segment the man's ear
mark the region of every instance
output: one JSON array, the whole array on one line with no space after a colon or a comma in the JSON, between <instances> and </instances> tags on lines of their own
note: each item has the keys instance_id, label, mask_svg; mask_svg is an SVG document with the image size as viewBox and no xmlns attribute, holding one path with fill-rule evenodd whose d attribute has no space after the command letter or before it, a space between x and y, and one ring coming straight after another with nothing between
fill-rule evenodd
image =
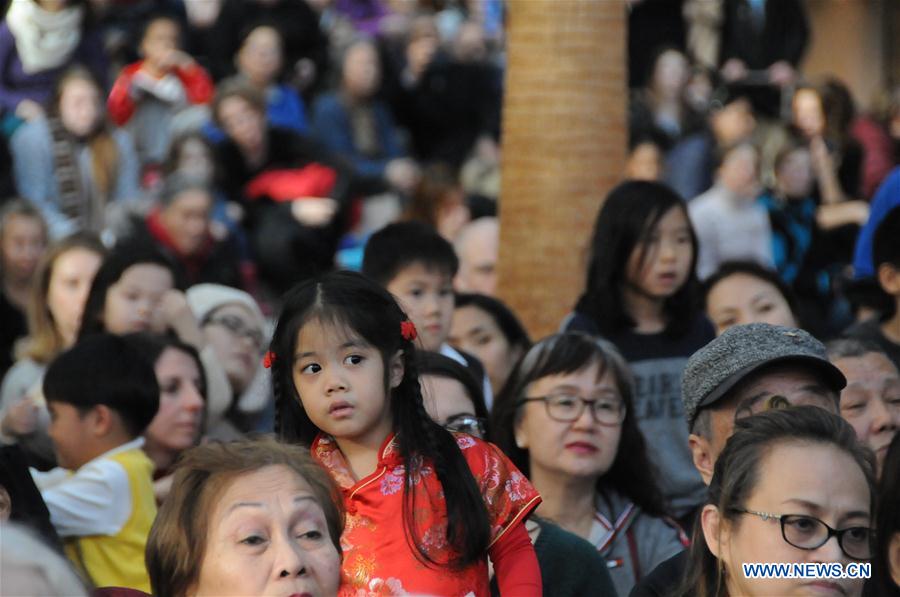
<instances>
[{"instance_id":1,"label":"man's ear","mask_svg":"<svg viewBox=\"0 0 900 597\"><path fill-rule=\"evenodd\" d=\"M392 389L397 388L402 381L405 373L405 367L403 362L404 352L403 350L398 350L391 358L388 366L389 386Z\"/></svg>"},{"instance_id":2,"label":"man's ear","mask_svg":"<svg viewBox=\"0 0 900 597\"><path fill-rule=\"evenodd\" d=\"M877 267L877 276L879 284L885 292L893 296L900 294L900 269L889 263L883 263Z\"/></svg>"},{"instance_id":3,"label":"man's ear","mask_svg":"<svg viewBox=\"0 0 900 597\"><path fill-rule=\"evenodd\" d=\"M700 473L707 487L710 483L713 475L715 463L715 459L712 454L712 450L709 440L699 435L694 434L690 434L688 441L691 452L694 465Z\"/></svg>"}]
</instances>

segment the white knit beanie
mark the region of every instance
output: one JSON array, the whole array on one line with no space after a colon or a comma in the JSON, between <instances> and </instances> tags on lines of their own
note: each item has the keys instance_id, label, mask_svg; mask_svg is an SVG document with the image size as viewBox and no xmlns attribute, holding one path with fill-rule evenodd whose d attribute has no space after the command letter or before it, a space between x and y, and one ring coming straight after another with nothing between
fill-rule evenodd
<instances>
[{"instance_id":1,"label":"white knit beanie","mask_svg":"<svg viewBox=\"0 0 900 597\"><path fill-rule=\"evenodd\" d=\"M265 319L258 305L251 295L241 290L223 285L206 283L193 286L188 289L186 293L188 303L196 319L202 323L212 311L228 304L237 304L246 307L253 315L261 329L265 330Z\"/></svg>"}]
</instances>

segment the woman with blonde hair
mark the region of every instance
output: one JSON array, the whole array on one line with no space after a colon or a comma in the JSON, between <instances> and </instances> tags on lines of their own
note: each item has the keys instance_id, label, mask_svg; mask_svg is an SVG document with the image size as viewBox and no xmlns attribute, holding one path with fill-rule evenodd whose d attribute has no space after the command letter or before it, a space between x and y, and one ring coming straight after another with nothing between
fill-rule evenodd
<instances>
[{"instance_id":1,"label":"woman with blonde hair","mask_svg":"<svg viewBox=\"0 0 900 597\"><path fill-rule=\"evenodd\" d=\"M79 233L60 241L48 250L37 269L34 286L27 308L29 335L17 348L17 362L8 372L0 388L0 441L20 443L31 466L44 470L52 468L55 463L53 448L46 431L49 424L49 417L41 395L41 385L45 368L55 356L75 343L87 294L105 252L104 247L94 235Z\"/></svg>"}]
</instances>

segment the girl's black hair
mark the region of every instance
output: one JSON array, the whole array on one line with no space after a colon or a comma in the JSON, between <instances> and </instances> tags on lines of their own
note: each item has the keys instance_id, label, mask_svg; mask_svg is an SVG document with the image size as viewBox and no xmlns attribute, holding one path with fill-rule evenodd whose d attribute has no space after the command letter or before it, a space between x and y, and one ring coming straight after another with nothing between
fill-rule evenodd
<instances>
[{"instance_id":1,"label":"girl's black hair","mask_svg":"<svg viewBox=\"0 0 900 597\"><path fill-rule=\"evenodd\" d=\"M492 412L490 441L496 444L512 461L523 474L530 476L529 451L518 447L515 441L515 426L521 416L521 401L525 396L526 389L531 383L548 376L575 373L596 362L600 367L600 376L610 370L626 409L616 456L608 472L597 480L596 490L600 493L610 488L622 494L651 516L667 516L668 512L663 494L659 488L655 469L647 454L646 442L638 427L633 405L634 383L631 373L624 359L611 342L579 332L569 332L550 336L537 342L518 362L502 392L495 399Z\"/></svg>"},{"instance_id":2,"label":"girl's black hair","mask_svg":"<svg viewBox=\"0 0 900 597\"><path fill-rule=\"evenodd\" d=\"M612 336L635 325L624 304L624 287L627 282L627 263L633 251L647 242L661 219L672 208L682 209L688 224L693 251L688 279L664 304L664 313L667 319L666 334L678 338L688 332L697 315L697 283L695 274L698 249L698 242L683 201L680 196L664 184L645 181L627 181L614 188L609 194L597 217L592 239L585 289L576 306L576 310L594 320L601 335ZM646 255L646 250L641 250L642 263Z\"/></svg>"},{"instance_id":3,"label":"girl's black hair","mask_svg":"<svg viewBox=\"0 0 900 597\"><path fill-rule=\"evenodd\" d=\"M872 593L887 597L900 597L900 587L892 580L890 566L889 549L891 541L900 531L900 510L897 506L900 501L900 434L896 434L892 441L884 461L877 496L877 511L875 520L876 536L876 549L873 560L873 582L877 590Z\"/></svg>"},{"instance_id":4,"label":"girl's black hair","mask_svg":"<svg viewBox=\"0 0 900 597\"><path fill-rule=\"evenodd\" d=\"M743 274L756 278L776 288L786 301L793 314L797 317L798 309L796 296L779 275L776 271L765 267L756 262L735 260L723 263L714 274L703 283L703 308L707 305L709 294L718 283L734 275Z\"/></svg>"},{"instance_id":5,"label":"girl's black hair","mask_svg":"<svg viewBox=\"0 0 900 597\"><path fill-rule=\"evenodd\" d=\"M135 246L127 246L115 249L107 255L97 272L90 289L84 308L81 327L78 336L79 340L96 333L105 332L105 326L102 320L108 290L119 280L126 270L133 266L143 264L154 264L165 268L171 272L177 289L184 289L175 269L168 258L155 248L146 248Z\"/></svg>"},{"instance_id":6,"label":"girl's black hair","mask_svg":"<svg viewBox=\"0 0 900 597\"><path fill-rule=\"evenodd\" d=\"M487 423L489 415L484 398L482 382L478 380L470 369L451 358L439 353L424 351L420 351L417 355L418 372L420 376L429 375L455 380L461 384L472 402L476 416ZM485 435L489 435L489 430L485 429Z\"/></svg>"},{"instance_id":7,"label":"girl's black hair","mask_svg":"<svg viewBox=\"0 0 900 597\"><path fill-rule=\"evenodd\" d=\"M531 341L524 327L510 308L498 299L483 294L467 293L457 293L455 301L455 309L471 306L479 309L487 314L493 319L511 347L521 347L524 353L531 345Z\"/></svg>"},{"instance_id":8,"label":"girl's black hair","mask_svg":"<svg viewBox=\"0 0 900 597\"><path fill-rule=\"evenodd\" d=\"M453 436L429 417L424 407L416 363L416 351L413 341L405 339L401 333L401 324L408 318L392 296L375 282L358 273L345 271L330 273L301 283L286 294L270 346L272 384L276 402L276 433L282 440L310 445L320 432L305 412L293 380L293 359L301 327L312 320L335 325L351 330L380 352L385 368L385 392L389 395L393 427L405 465L403 519L406 535L420 561L429 566L439 565L459 569L484 559L489 543L490 531L487 509L476 481ZM447 510L447 540L456 556L440 562L430 554L424 544L421 531L414 517L416 492L412 490L414 480L424 462L432 464L442 487ZM405 373L400 383L392 392L387 384L389 363L400 350Z\"/></svg>"}]
</instances>

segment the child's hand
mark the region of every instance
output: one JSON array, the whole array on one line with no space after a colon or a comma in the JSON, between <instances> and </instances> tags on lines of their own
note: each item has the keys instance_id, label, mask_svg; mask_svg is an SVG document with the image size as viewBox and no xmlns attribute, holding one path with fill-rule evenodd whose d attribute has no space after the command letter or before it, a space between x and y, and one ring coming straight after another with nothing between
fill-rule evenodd
<instances>
[{"instance_id":1,"label":"child's hand","mask_svg":"<svg viewBox=\"0 0 900 597\"><path fill-rule=\"evenodd\" d=\"M44 108L38 103L29 99L24 99L16 106L15 115L26 121L32 121L42 117L44 114Z\"/></svg>"},{"instance_id":2,"label":"child's hand","mask_svg":"<svg viewBox=\"0 0 900 597\"><path fill-rule=\"evenodd\" d=\"M327 225L332 219L337 211L338 205L334 199L328 198L299 198L291 202L291 211L293 216L300 224L311 227L321 227Z\"/></svg>"},{"instance_id":3,"label":"child's hand","mask_svg":"<svg viewBox=\"0 0 900 597\"><path fill-rule=\"evenodd\" d=\"M194 319L184 292L176 289L170 289L162 295L157 311L160 317L161 322L167 323L166 327L173 327L172 324L184 318Z\"/></svg>"},{"instance_id":4,"label":"child's hand","mask_svg":"<svg viewBox=\"0 0 900 597\"><path fill-rule=\"evenodd\" d=\"M170 289L163 295L157 308L152 326L153 330L160 333L168 329L173 330L181 340L200 350L205 343L204 336L188 303L184 292L176 289Z\"/></svg>"},{"instance_id":5,"label":"child's hand","mask_svg":"<svg viewBox=\"0 0 900 597\"><path fill-rule=\"evenodd\" d=\"M160 68L167 70L174 68L184 68L190 65L194 62L193 58L188 54L180 50L172 49L163 56L160 62Z\"/></svg>"},{"instance_id":6,"label":"child's hand","mask_svg":"<svg viewBox=\"0 0 900 597\"><path fill-rule=\"evenodd\" d=\"M2 422L3 431L8 435L19 436L27 435L34 432L37 428L38 414L38 405L29 397L27 397L9 408Z\"/></svg>"}]
</instances>

